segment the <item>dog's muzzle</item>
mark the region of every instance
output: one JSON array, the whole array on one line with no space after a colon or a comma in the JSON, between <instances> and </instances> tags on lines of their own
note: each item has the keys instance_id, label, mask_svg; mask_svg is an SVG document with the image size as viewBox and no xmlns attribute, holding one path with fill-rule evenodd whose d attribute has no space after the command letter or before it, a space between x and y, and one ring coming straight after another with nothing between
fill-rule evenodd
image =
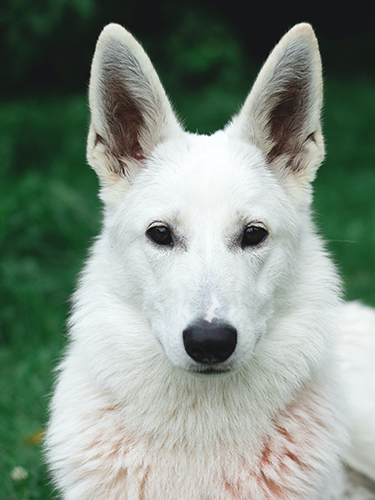
<instances>
[{"instance_id":1,"label":"dog's muzzle","mask_svg":"<svg viewBox=\"0 0 375 500\"><path fill-rule=\"evenodd\" d=\"M183 340L185 349L187 353L192 359L198 363L206 365L211 365L221 363L227 360L234 351L237 343L237 330L230 325L218 321L208 322L204 320L200 320L183 331Z\"/></svg>"}]
</instances>

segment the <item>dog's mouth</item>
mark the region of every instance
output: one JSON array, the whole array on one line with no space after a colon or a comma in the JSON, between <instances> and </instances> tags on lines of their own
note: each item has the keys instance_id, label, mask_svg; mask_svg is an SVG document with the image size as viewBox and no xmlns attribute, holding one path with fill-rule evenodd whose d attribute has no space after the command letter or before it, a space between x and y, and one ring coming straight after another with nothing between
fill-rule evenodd
<instances>
[{"instance_id":1,"label":"dog's mouth","mask_svg":"<svg viewBox=\"0 0 375 500\"><path fill-rule=\"evenodd\" d=\"M227 366L225 367L221 367L213 365L209 365L207 366L201 366L203 367L197 366L193 366L188 369L189 372L195 375L210 376L218 376L227 374L234 370Z\"/></svg>"}]
</instances>

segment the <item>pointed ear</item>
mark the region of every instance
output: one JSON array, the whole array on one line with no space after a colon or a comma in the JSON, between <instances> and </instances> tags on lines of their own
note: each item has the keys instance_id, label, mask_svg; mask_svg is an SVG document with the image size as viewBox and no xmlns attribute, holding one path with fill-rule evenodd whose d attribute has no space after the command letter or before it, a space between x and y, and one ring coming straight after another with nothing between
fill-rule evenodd
<instances>
[{"instance_id":1,"label":"pointed ear","mask_svg":"<svg viewBox=\"0 0 375 500\"><path fill-rule=\"evenodd\" d=\"M324 145L321 131L320 118L322 103L322 86L321 63L317 41L310 24L298 24L285 35L274 49L261 70L249 95L240 113L228 127L228 133L232 136L256 145L263 153L270 167L280 176L290 182L292 178L304 187L314 179L316 172L324 157Z\"/></svg>"},{"instance_id":2,"label":"pointed ear","mask_svg":"<svg viewBox=\"0 0 375 500\"><path fill-rule=\"evenodd\" d=\"M87 149L88 162L98 174L102 185L113 185L118 179L130 176L142 165L157 144L182 132L158 77L147 55L138 42L121 26L112 23L104 28L98 40L92 64L89 94L91 121Z\"/></svg>"}]
</instances>

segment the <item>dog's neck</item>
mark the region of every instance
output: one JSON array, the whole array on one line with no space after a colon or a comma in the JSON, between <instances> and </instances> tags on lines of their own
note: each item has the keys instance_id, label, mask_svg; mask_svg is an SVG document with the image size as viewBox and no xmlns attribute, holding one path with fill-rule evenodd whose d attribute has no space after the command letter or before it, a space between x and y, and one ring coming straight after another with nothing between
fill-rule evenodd
<instances>
[{"instance_id":1,"label":"dog's neck","mask_svg":"<svg viewBox=\"0 0 375 500\"><path fill-rule=\"evenodd\" d=\"M253 401L254 392L244 378L245 372L210 380L192 379L187 375L184 383L180 373L170 380L162 390L150 396L149 380L138 386L139 398L113 403L113 395L95 385L86 372L87 403L93 398L94 414L89 406L81 409L80 429L75 430L82 441L82 462L93 453L104 484L118 474L119 487L125 488L126 476L121 470L131 464L140 473L133 479L139 489L151 488L150 498L162 498L163 487L168 484L169 498L191 498L187 492L190 488L209 493L209 498L218 498L224 490L229 498L279 499L298 500L302 490L309 499L317 487L316 481L328 480L323 474L324 464L332 461L332 469L337 473L335 459L340 444L341 429L331 395L317 379L300 388L283 408L268 410L275 397L270 393L264 393L260 400ZM176 492L173 479L176 470L185 477L180 480L185 492ZM244 398L232 398L233 384L239 384ZM160 380L154 380L153 387L166 384ZM96 424L95 429L90 426L94 420ZM82 365L75 369L82 370ZM144 403L148 398L147 408Z\"/></svg>"}]
</instances>

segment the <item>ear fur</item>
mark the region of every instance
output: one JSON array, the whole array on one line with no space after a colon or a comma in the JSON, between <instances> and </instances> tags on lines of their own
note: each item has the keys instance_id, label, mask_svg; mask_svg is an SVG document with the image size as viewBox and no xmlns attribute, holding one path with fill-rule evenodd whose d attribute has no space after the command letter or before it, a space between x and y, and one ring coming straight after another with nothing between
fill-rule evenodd
<instances>
[{"instance_id":1,"label":"ear fur","mask_svg":"<svg viewBox=\"0 0 375 500\"><path fill-rule=\"evenodd\" d=\"M89 93L91 121L87 147L87 157L89 163L97 173L102 185L113 185L118 179L131 176L134 170L138 169L157 144L169 138L180 134L181 130L161 83L146 53L132 35L119 25L111 24L104 28L98 40L92 64Z\"/></svg>"},{"instance_id":2,"label":"ear fur","mask_svg":"<svg viewBox=\"0 0 375 500\"><path fill-rule=\"evenodd\" d=\"M291 29L275 47L261 70L245 103L239 114L226 129L231 136L254 144L262 151L270 167L286 182L293 180L305 187L314 179L316 172L324 157L324 146L320 122L322 103L322 86L321 63L317 40L310 25L302 23Z\"/></svg>"}]
</instances>

